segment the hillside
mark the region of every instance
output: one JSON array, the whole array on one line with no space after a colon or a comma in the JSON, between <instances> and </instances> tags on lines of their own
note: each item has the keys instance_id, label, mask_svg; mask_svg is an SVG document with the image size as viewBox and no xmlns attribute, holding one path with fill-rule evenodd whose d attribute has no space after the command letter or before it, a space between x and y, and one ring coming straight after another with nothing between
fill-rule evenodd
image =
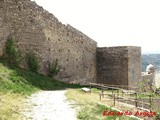
<instances>
[{"instance_id":1,"label":"hillside","mask_svg":"<svg viewBox=\"0 0 160 120\"><path fill-rule=\"evenodd\" d=\"M42 90L53 90L64 89L72 87L73 88L78 87L78 85L72 85L61 82L49 77L41 75L41 74L34 73L30 71L18 68L12 68L7 65L4 60L0 60L0 120L11 120L15 119L17 120L21 119L21 115L19 113L19 108L23 108L23 100L25 100L27 95L28 96L29 96L37 91Z\"/></svg>"},{"instance_id":2,"label":"hillside","mask_svg":"<svg viewBox=\"0 0 160 120\"><path fill-rule=\"evenodd\" d=\"M146 67L148 64L152 64L156 66L156 70L159 71L160 69L160 54L142 54L142 71L145 71Z\"/></svg>"}]
</instances>

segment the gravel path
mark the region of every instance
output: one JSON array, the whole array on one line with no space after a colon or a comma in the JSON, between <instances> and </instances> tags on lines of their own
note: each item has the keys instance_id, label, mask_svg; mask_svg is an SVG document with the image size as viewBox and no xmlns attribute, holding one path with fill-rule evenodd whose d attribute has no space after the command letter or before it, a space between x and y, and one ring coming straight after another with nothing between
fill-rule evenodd
<instances>
[{"instance_id":1,"label":"gravel path","mask_svg":"<svg viewBox=\"0 0 160 120\"><path fill-rule=\"evenodd\" d=\"M26 117L23 119L40 120L76 120L76 114L74 109L70 107L72 106L70 104L66 99L65 94L66 90L59 90L57 91L41 91L35 94L34 94L29 98L27 100L25 104L25 108L22 109L24 109L23 114Z\"/></svg>"}]
</instances>

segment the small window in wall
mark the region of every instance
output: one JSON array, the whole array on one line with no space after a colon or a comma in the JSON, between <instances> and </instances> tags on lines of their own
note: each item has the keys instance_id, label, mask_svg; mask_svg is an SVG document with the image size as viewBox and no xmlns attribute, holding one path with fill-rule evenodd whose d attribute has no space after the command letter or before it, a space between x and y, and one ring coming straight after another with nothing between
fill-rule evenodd
<instances>
[{"instance_id":1,"label":"small window in wall","mask_svg":"<svg viewBox=\"0 0 160 120\"><path fill-rule=\"evenodd\" d=\"M65 70L65 68L62 69Z\"/></svg>"},{"instance_id":2,"label":"small window in wall","mask_svg":"<svg viewBox=\"0 0 160 120\"><path fill-rule=\"evenodd\" d=\"M67 51L70 52L70 50Z\"/></svg>"},{"instance_id":3,"label":"small window in wall","mask_svg":"<svg viewBox=\"0 0 160 120\"><path fill-rule=\"evenodd\" d=\"M66 41L69 42L69 40Z\"/></svg>"},{"instance_id":4,"label":"small window in wall","mask_svg":"<svg viewBox=\"0 0 160 120\"><path fill-rule=\"evenodd\" d=\"M57 40L60 41L60 39Z\"/></svg>"},{"instance_id":5,"label":"small window in wall","mask_svg":"<svg viewBox=\"0 0 160 120\"><path fill-rule=\"evenodd\" d=\"M69 61L69 59L66 60Z\"/></svg>"},{"instance_id":6,"label":"small window in wall","mask_svg":"<svg viewBox=\"0 0 160 120\"><path fill-rule=\"evenodd\" d=\"M50 41L50 37L48 37L49 42Z\"/></svg>"},{"instance_id":7,"label":"small window in wall","mask_svg":"<svg viewBox=\"0 0 160 120\"><path fill-rule=\"evenodd\" d=\"M51 48L49 48L48 51L51 51Z\"/></svg>"},{"instance_id":8,"label":"small window in wall","mask_svg":"<svg viewBox=\"0 0 160 120\"><path fill-rule=\"evenodd\" d=\"M83 51L84 53L84 50Z\"/></svg>"},{"instance_id":9,"label":"small window in wall","mask_svg":"<svg viewBox=\"0 0 160 120\"><path fill-rule=\"evenodd\" d=\"M78 59L75 60L78 61Z\"/></svg>"},{"instance_id":10,"label":"small window in wall","mask_svg":"<svg viewBox=\"0 0 160 120\"><path fill-rule=\"evenodd\" d=\"M76 67L79 68L79 66Z\"/></svg>"},{"instance_id":11,"label":"small window in wall","mask_svg":"<svg viewBox=\"0 0 160 120\"><path fill-rule=\"evenodd\" d=\"M61 50L62 49L59 49L59 53Z\"/></svg>"},{"instance_id":12,"label":"small window in wall","mask_svg":"<svg viewBox=\"0 0 160 120\"><path fill-rule=\"evenodd\" d=\"M69 33L67 33L67 36L69 36Z\"/></svg>"},{"instance_id":13,"label":"small window in wall","mask_svg":"<svg viewBox=\"0 0 160 120\"><path fill-rule=\"evenodd\" d=\"M31 18L30 22L33 23L34 22Z\"/></svg>"},{"instance_id":14,"label":"small window in wall","mask_svg":"<svg viewBox=\"0 0 160 120\"><path fill-rule=\"evenodd\" d=\"M83 41L80 42L83 44Z\"/></svg>"}]
</instances>

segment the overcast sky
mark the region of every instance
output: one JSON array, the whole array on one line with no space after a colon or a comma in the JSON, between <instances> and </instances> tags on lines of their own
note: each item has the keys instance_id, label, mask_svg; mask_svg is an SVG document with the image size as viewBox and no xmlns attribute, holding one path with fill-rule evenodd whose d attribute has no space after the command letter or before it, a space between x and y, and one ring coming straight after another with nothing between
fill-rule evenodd
<instances>
[{"instance_id":1,"label":"overcast sky","mask_svg":"<svg viewBox=\"0 0 160 120\"><path fill-rule=\"evenodd\" d=\"M45 9L54 14L62 23L71 25L77 29L81 31L97 42L99 47L118 46L124 46L128 45L133 46L142 46L142 53L160 53L160 44L157 42L160 41L160 0L35 0L37 4L41 5Z\"/></svg>"}]
</instances>

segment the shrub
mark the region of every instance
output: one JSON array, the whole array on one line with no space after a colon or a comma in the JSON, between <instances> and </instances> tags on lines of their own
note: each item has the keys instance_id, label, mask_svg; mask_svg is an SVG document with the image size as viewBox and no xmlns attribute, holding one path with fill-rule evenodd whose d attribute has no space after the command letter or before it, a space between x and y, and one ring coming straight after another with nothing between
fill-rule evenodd
<instances>
[{"instance_id":1,"label":"shrub","mask_svg":"<svg viewBox=\"0 0 160 120\"><path fill-rule=\"evenodd\" d=\"M18 66L20 65L23 59L23 57L21 51L17 49L14 47L14 43L12 38L8 38L6 44L6 50L5 48L7 62L11 65Z\"/></svg>"},{"instance_id":2,"label":"shrub","mask_svg":"<svg viewBox=\"0 0 160 120\"><path fill-rule=\"evenodd\" d=\"M48 73L49 71L48 75L49 77L53 77L57 75L59 73L60 69L58 66L58 59L54 60L53 59L52 63L50 62L49 61Z\"/></svg>"},{"instance_id":3,"label":"shrub","mask_svg":"<svg viewBox=\"0 0 160 120\"><path fill-rule=\"evenodd\" d=\"M34 72L38 73L37 72L39 68L39 62L37 56L33 53L31 52L27 54L27 63L29 67L30 71Z\"/></svg>"}]
</instances>

